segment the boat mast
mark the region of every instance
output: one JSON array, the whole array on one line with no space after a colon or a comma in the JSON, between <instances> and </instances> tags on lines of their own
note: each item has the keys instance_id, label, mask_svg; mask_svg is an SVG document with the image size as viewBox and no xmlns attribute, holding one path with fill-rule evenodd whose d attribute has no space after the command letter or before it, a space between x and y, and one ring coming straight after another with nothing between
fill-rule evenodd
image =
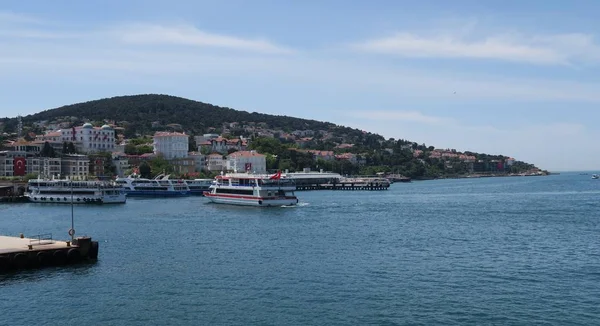
<instances>
[{"instance_id":1,"label":"boat mast","mask_svg":"<svg viewBox=\"0 0 600 326\"><path fill-rule=\"evenodd\" d=\"M71 188L71 227L69 231L69 235L71 236L71 243L73 242L74 238L75 231L74 228L74 210L73 191L73 181L71 178L70 182Z\"/></svg>"}]
</instances>

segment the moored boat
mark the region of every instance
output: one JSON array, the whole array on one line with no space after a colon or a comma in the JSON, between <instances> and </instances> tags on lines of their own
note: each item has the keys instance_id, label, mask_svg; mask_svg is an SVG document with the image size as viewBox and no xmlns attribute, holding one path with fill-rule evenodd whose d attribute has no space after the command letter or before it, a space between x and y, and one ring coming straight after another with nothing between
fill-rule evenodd
<instances>
[{"instance_id":1,"label":"moored boat","mask_svg":"<svg viewBox=\"0 0 600 326\"><path fill-rule=\"evenodd\" d=\"M116 183L124 187L127 196L148 197L175 197L188 196L191 194L189 188L186 183L182 180L169 179L169 175L163 175L161 174L153 179L149 179L138 177L137 175L133 175L123 178L117 178Z\"/></svg>"},{"instance_id":2,"label":"moored boat","mask_svg":"<svg viewBox=\"0 0 600 326\"><path fill-rule=\"evenodd\" d=\"M37 179L28 180L28 190L26 194L29 201L37 203L47 203L80 204L117 204L126 202L126 196L123 188L113 183L102 181L89 181L69 180L63 179L59 180Z\"/></svg>"},{"instance_id":3,"label":"moored boat","mask_svg":"<svg viewBox=\"0 0 600 326\"><path fill-rule=\"evenodd\" d=\"M194 179L192 180L184 180L184 181L190 189L190 193L193 195L203 195L205 191L209 191L210 187L213 183L213 179Z\"/></svg>"},{"instance_id":4,"label":"moored boat","mask_svg":"<svg viewBox=\"0 0 600 326\"><path fill-rule=\"evenodd\" d=\"M294 193L296 187L294 181L284 177L279 172L271 176L248 173L233 173L217 176L210 187L210 191L205 192L204 196L214 203L264 207L297 205L298 199Z\"/></svg>"}]
</instances>

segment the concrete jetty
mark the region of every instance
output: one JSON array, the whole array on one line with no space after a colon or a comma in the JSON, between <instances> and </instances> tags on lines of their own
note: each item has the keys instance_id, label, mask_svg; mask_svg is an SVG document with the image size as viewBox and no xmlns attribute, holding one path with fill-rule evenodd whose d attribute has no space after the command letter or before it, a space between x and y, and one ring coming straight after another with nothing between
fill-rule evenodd
<instances>
[{"instance_id":1,"label":"concrete jetty","mask_svg":"<svg viewBox=\"0 0 600 326\"><path fill-rule=\"evenodd\" d=\"M17 237L5 236L0 236L0 272L25 269L38 268L49 266L57 266L76 263L84 261L92 261L97 259L99 246L97 241L92 241L91 237L77 237L70 241L53 240L51 234L44 234L31 237L26 237L22 236Z\"/></svg>"}]
</instances>

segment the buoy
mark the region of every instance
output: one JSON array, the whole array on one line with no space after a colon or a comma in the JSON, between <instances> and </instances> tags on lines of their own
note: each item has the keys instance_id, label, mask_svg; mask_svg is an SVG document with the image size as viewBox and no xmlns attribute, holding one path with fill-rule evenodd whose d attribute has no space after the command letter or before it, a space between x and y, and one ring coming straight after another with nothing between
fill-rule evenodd
<instances>
[{"instance_id":1,"label":"buoy","mask_svg":"<svg viewBox=\"0 0 600 326\"><path fill-rule=\"evenodd\" d=\"M42 266L49 265L51 260L49 254L43 251L41 251L37 253L37 256L38 264Z\"/></svg>"},{"instance_id":2,"label":"buoy","mask_svg":"<svg viewBox=\"0 0 600 326\"><path fill-rule=\"evenodd\" d=\"M10 268L10 261L8 256L0 256L0 271L7 270Z\"/></svg>"},{"instance_id":3,"label":"buoy","mask_svg":"<svg viewBox=\"0 0 600 326\"><path fill-rule=\"evenodd\" d=\"M69 249L67 254L67 258L69 262L76 262L80 260L81 258L81 254L80 250L76 248L71 248L73 249Z\"/></svg>"},{"instance_id":4,"label":"buoy","mask_svg":"<svg viewBox=\"0 0 600 326\"><path fill-rule=\"evenodd\" d=\"M26 255L22 253L17 253L13 258L13 262L16 268L21 269L27 267L28 261L28 259Z\"/></svg>"},{"instance_id":5,"label":"buoy","mask_svg":"<svg viewBox=\"0 0 600 326\"><path fill-rule=\"evenodd\" d=\"M90 248L88 252L88 257L91 259L97 259L98 255L99 247L99 243L96 241L92 241L91 244Z\"/></svg>"},{"instance_id":6,"label":"buoy","mask_svg":"<svg viewBox=\"0 0 600 326\"><path fill-rule=\"evenodd\" d=\"M55 250L53 254L53 263L57 265L61 265L65 264L67 260L67 256L65 251L63 250Z\"/></svg>"}]
</instances>

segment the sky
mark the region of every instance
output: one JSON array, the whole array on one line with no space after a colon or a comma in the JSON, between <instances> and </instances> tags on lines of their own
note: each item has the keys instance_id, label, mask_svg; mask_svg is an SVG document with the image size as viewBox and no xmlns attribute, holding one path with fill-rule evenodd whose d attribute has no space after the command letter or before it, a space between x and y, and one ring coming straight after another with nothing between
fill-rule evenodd
<instances>
[{"instance_id":1,"label":"sky","mask_svg":"<svg viewBox=\"0 0 600 326\"><path fill-rule=\"evenodd\" d=\"M390 0L366 1L325 0L283 1L279 0L95 1L3 0L0 4L0 116L25 115L69 104L114 96L153 93L168 94L241 110L309 118L358 128L396 139L405 139L443 148L508 155L552 171L600 170L599 124L600 118L600 34L600 1L515 0L428 0L412 1Z\"/></svg>"}]
</instances>

